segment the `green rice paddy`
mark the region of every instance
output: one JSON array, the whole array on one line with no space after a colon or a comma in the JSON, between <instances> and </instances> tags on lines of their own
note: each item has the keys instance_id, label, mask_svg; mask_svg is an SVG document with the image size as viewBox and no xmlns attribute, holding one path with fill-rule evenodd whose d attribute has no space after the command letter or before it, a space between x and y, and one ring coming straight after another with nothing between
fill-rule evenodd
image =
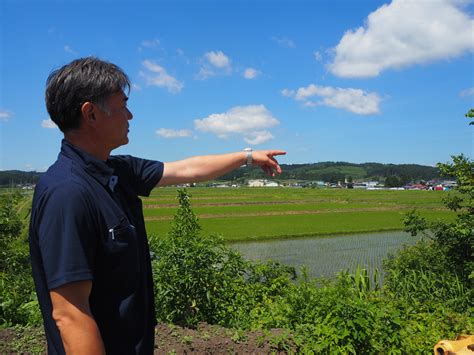
<instances>
[{"instance_id":1,"label":"green rice paddy","mask_svg":"<svg viewBox=\"0 0 474 355\"><path fill-rule=\"evenodd\" d=\"M356 190L341 189L252 188L188 188L194 212L199 218L204 233L219 233L228 241L238 241L288 238L293 237L358 233L397 230L403 229L403 220L405 213L415 208L429 220L448 220L454 218L454 214L443 207L442 199L448 193L441 191ZM177 208L176 188L158 188L153 191L149 198L143 198L144 212L148 233L163 237L169 231L172 218Z\"/></svg>"}]
</instances>

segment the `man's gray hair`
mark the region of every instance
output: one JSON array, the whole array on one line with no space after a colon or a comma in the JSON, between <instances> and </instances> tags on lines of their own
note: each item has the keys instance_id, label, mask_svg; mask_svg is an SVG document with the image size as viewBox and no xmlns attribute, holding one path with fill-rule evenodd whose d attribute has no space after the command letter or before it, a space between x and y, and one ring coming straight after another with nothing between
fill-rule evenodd
<instances>
[{"instance_id":1,"label":"man's gray hair","mask_svg":"<svg viewBox=\"0 0 474 355\"><path fill-rule=\"evenodd\" d=\"M62 132L66 132L80 127L82 114L80 109L85 102L90 102L94 103L107 113L110 113L106 103L108 98L113 94L122 90L128 92L131 86L130 81L124 71L114 64L99 59L95 57L88 57L75 60L68 64L52 72L47 79L45 96L47 109L50 116Z\"/></svg>"}]
</instances>

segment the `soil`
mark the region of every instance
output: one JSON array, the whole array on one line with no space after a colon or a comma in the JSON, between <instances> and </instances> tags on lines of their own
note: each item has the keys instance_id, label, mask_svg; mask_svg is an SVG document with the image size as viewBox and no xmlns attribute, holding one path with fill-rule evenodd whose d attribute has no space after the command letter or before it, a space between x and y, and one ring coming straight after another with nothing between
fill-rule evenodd
<instances>
[{"instance_id":1,"label":"soil","mask_svg":"<svg viewBox=\"0 0 474 355\"><path fill-rule=\"evenodd\" d=\"M297 349L292 341L292 337L282 329L274 329L267 331L243 332L204 323L200 323L195 329L185 328L173 325L161 324L156 327L155 354L280 354L295 353ZM0 329L0 354L13 354L46 353L46 342L42 328L18 328Z\"/></svg>"}]
</instances>

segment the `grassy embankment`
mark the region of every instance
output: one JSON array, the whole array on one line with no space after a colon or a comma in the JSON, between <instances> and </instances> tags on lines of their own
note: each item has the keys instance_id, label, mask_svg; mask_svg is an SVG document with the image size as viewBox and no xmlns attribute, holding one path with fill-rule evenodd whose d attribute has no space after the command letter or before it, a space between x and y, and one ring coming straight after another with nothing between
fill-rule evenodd
<instances>
[{"instance_id":1,"label":"grassy embankment","mask_svg":"<svg viewBox=\"0 0 474 355\"><path fill-rule=\"evenodd\" d=\"M430 220L451 220L455 215L443 207L442 200L447 194L442 191L351 190L343 189L303 189L281 188L190 188L188 192L192 195L191 203L205 233L221 233L227 241L238 241L272 239L289 237L399 230L403 229L403 217L410 209L417 208L421 215ZM176 188L160 188L154 190L149 198L143 198L144 212L148 233L163 236L169 231L171 221L177 207Z\"/></svg>"}]
</instances>

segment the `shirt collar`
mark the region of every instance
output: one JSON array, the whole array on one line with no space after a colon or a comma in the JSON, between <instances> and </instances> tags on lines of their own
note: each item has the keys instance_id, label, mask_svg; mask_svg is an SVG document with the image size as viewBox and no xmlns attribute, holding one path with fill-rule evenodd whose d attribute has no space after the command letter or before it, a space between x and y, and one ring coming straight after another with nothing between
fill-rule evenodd
<instances>
[{"instance_id":1,"label":"shirt collar","mask_svg":"<svg viewBox=\"0 0 474 355\"><path fill-rule=\"evenodd\" d=\"M63 138L61 146L61 153L71 159L76 163L80 165L87 173L95 178L104 185L107 185L115 170L105 162L93 156L64 139Z\"/></svg>"}]
</instances>

